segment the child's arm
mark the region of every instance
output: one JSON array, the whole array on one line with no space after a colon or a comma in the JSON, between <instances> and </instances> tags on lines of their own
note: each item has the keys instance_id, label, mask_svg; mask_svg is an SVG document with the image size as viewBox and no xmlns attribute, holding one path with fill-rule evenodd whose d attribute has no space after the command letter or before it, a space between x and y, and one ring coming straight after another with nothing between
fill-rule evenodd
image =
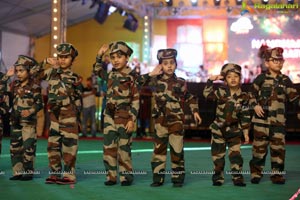
<instances>
[{"instance_id":1,"label":"child's arm","mask_svg":"<svg viewBox=\"0 0 300 200\"><path fill-rule=\"evenodd\" d=\"M43 102L41 92L41 88L38 86L34 84L34 85L31 89L31 90L33 93L33 97L34 101L33 105L30 109L22 110L21 112L21 116L23 117L27 117L31 115L34 115L43 108Z\"/></svg>"},{"instance_id":2,"label":"child's arm","mask_svg":"<svg viewBox=\"0 0 300 200\"><path fill-rule=\"evenodd\" d=\"M219 98L219 94L218 96L217 91L214 90L213 85L213 81L219 80L223 80L224 77L220 75L214 75L210 77L208 78L210 79L208 79L205 87L203 91L203 96L207 99L215 100Z\"/></svg>"},{"instance_id":3,"label":"child's arm","mask_svg":"<svg viewBox=\"0 0 300 200\"><path fill-rule=\"evenodd\" d=\"M93 73L97 75L99 77L104 80L107 80L107 73L104 69L103 71L103 63L102 58L105 53L109 48L110 47L106 44L103 44L100 48L97 53L95 65L94 63L93 68Z\"/></svg>"},{"instance_id":4,"label":"child's arm","mask_svg":"<svg viewBox=\"0 0 300 200\"><path fill-rule=\"evenodd\" d=\"M244 93L243 93L241 97L242 98L243 98L242 104L241 106L241 110L239 116L241 128L242 128L245 141L245 144L248 144L249 142L249 130L251 123L251 115L249 105L249 100L250 98L248 94Z\"/></svg>"},{"instance_id":5,"label":"child's arm","mask_svg":"<svg viewBox=\"0 0 300 200\"><path fill-rule=\"evenodd\" d=\"M151 78L156 76L162 74L162 67L161 65L157 65L153 70L152 72L142 75L139 75L136 80L136 82L139 87L149 85L149 86L153 86L155 83L154 84L150 81L152 80Z\"/></svg>"},{"instance_id":6,"label":"child's arm","mask_svg":"<svg viewBox=\"0 0 300 200\"><path fill-rule=\"evenodd\" d=\"M250 95L249 106L254 109L254 111L258 117L264 117L264 113L265 114L261 105L259 105L257 101L259 92L265 78L265 76L266 75L262 74L255 78L255 79L252 84L250 91Z\"/></svg>"},{"instance_id":7,"label":"child's arm","mask_svg":"<svg viewBox=\"0 0 300 200\"><path fill-rule=\"evenodd\" d=\"M126 132L129 133L133 132L135 126L133 125L136 124L137 117L140 103L139 102L139 95L138 88L135 82L133 82L131 91L132 93L131 104L129 113L131 117L127 123L125 127L126 128Z\"/></svg>"}]
</instances>

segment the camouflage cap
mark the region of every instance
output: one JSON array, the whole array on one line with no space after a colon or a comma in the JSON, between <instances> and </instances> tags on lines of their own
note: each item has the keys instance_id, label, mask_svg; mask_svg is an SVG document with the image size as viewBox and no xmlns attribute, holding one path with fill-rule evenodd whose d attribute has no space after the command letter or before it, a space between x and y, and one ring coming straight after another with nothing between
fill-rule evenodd
<instances>
[{"instance_id":1,"label":"camouflage cap","mask_svg":"<svg viewBox=\"0 0 300 200\"><path fill-rule=\"evenodd\" d=\"M121 41L115 41L117 42L113 42L109 44L109 46L110 54L115 53L119 51L123 52L124 53L129 56L131 56L133 52L133 51L125 42Z\"/></svg>"},{"instance_id":2,"label":"camouflage cap","mask_svg":"<svg viewBox=\"0 0 300 200\"><path fill-rule=\"evenodd\" d=\"M37 61L33 58L28 56L23 55L19 55L17 60L14 65L14 66L18 66L21 65L26 67L30 67L30 68L36 65L38 65Z\"/></svg>"},{"instance_id":3,"label":"camouflage cap","mask_svg":"<svg viewBox=\"0 0 300 200\"><path fill-rule=\"evenodd\" d=\"M221 74L225 79L225 75L226 76L228 72L234 72L238 74L240 77L241 73L241 67L239 65L232 63L228 63L224 65L223 65L221 69Z\"/></svg>"},{"instance_id":4,"label":"camouflage cap","mask_svg":"<svg viewBox=\"0 0 300 200\"><path fill-rule=\"evenodd\" d=\"M272 48L266 49L264 56L265 59L268 60L271 58L278 59L284 59L283 56L283 50L284 52L283 48L279 47L274 47L276 48Z\"/></svg>"},{"instance_id":5,"label":"camouflage cap","mask_svg":"<svg viewBox=\"0 0 300 200\"><path fill-rule=\"evenodd\" d=\"M57 54L60 55L71 55L72 58L74 58L78 56L78 52L72 44L68 43L61 43L63 44L59 44L56 48L57 50Z\"/></svg>"},{"instance_id":6,"label":"camouflage cap","mask_svg":"<svg viewBox=\"0 0 300 200\"><path fill-rule=\"evenodd\" d=\"M162 49L158 50L157 57L158 60L171 58L175 58L176 60L177 55L177 51L178 50L169 48L167 49Z\"/></svg>"}]
</instances>

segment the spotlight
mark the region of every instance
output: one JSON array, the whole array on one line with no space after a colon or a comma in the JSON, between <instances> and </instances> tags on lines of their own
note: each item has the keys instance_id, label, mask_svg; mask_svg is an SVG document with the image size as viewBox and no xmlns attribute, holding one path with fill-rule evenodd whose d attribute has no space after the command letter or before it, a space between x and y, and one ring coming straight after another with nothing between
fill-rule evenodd
<instances>
[{"instance_id":1,"label":"spotlight","mask_svg":"<svg viewBox=\"0 0 300 200\"><path fill-rule=\"evenodd\" d=\"M242 0L236 0L236 5L242 5Z\"/></svg>"},{"instance_id":2,"label":"spotlight","mask_svg":"<svg viewBox=\"0 0 300 200\"><path fill-rule=\"evenodd\" d=\"M126 11L122 9L119 9L119 13L121 16L125 16L126 15Z\"/></svg>"},{"instance_id":3,"label":"spotlight","mask_svg":"<svg viewBox=\"0 0 300 200\"><path fill-rule=\"evenodd\" d=\"M107 18L110 6L111 5L109 5L105 3L100 2L99 5L98 9L94 17L94 18L98 23L103 24L106 19Z\"/></svg>"},{"instance_id":4,"label":"spotlight","mask_svg":"<svg viewBox=\"0 0 300 200\"><path fill-rule=\"evenodd\" d=\"M262 4L268 4L269 2L269 0L261 0Z\"/></svg>"},{"instance_id":5,"label":"spotlight","mask_svg":"<svg viewBox=\"0 0 300 200\"><path fill-rule=\"evenodd\" d=\"M118 8L112 5L109 7L108 15L110 15L116 11L117 9Z\"/></svg>"},{"instance_id":6,"label":"spotlight","mask_svg":"<svg viewBox=\"0 0 300 200\"><path fill-rule=\"evenodd\" d=\"M195 7L198 5L198 0L189 0L191 1L191 5Z\"/></svg>"},{"instance_id":7,"label":"spotlight","mask_svg":"<svg viewBox=\"0 0 300 200\"><path fill-rule=\"evenodd\" d=\"M169 7L173 6L173 0L165 0L165 1L168 7L169 5Z\"/></svg>"},{"instance_id":8,"label":"spotlight","mask_svg":"<svg viewBox=\"0 0 300 200\"><path fill-rule=\"evenodd\" d=\"M125 28L133 32L135 32L137 30L138 26L138 21L133 15L129 13L127 16L127 18L124 23L123 26Z\"/></svg>"},{"instance_id":9,"label":"spotlight","mask_svg":"<svg viewBox=\"0 0 300 200\"><path fill-rule=\"evenodd\" d=\"M221 0L214 0L214 5L216 6L220 6Z\"/></svg>"},{"instance_id":10,"label":"spotlight","mask_svg":"<svg viewBox=\"0 0 300 200\"><path fill-rule=\"evenodd\" d=\"M294 4L294 0L287 0L287 4Z\"/></svg>"}]
</instances>

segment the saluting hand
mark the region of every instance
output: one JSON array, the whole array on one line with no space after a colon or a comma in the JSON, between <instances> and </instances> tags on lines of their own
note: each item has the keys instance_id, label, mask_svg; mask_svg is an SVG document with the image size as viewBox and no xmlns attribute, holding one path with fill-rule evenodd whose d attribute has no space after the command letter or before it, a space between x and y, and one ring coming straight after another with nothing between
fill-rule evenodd
<instances>
[{"instance_id":1,"label":"saluting hand","mask_svg":"<svg viewBox=\"0 0 300 200\"><path fill-rule=\"evenodd\" d=\"M109 45L107 44L103 44L98 51L97 55L101 57L101 55L102 57L109 48Z\"/></svg>"},{"instance_id":2,"label":"saluting hand","mask_svg":"<svg viewBox=\"0 0 300 200\"><path fill-rule=\"evenodd\" d=\"M221 75L213 75L209 77L209 80L214 81L218 80L222 80L225 78Z\"/></svg>"},{"instance_id":3,"label":"saluting hand","mask_svg":"<svg viewBox=\"0 0 300 200\"><path fill-rule=\"evenodd\" d=\"M15 71L14 67L10 67L7 72L6 75L9 77L13 76Z\"/></svg>"},{"instance_id":4,"label":"saluting hand","mask_svg":"<svg viewBox=\"0 0 300 200\"><path fill-rule=\"evenodd\" d=\"M149 73L149 76L156 76L162 74L162 67L160 64L158 65L154 68L152 72Z\"/></svg>"}]
</instances>

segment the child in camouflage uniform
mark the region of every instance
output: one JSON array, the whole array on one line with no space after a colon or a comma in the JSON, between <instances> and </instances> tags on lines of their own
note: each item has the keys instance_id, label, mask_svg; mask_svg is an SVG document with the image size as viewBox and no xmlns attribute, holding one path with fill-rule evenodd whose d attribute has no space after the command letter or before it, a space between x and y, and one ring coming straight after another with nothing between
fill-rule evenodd
<instances>
[{"instance_id":1,"label":"child in camouflage uniform","mask_svg":"<svg viewBox=\"0 0 300 200\"><path fill-rule=\"evenodd\" d=\"M198 103L197 99L187 91L185 80L176 76L174 72L175 72L177 65L176 57L178 52L174 49L162 49L158 51L157 58L159 63L152 72L139 77L138 81L140 85L148 85L152 87L155 100L154 108L152 114L155 120L155 133L154 150L151 163L153 174L153 180L152 187L158 187L163 185L165 177L166 161L168 142L170 146L171 162L172 162L171 169L173 187L182 187L184 182L185 174L184 160L183 141L184 134L183 123L184 117L183 104L188 106L193 114L195 121L199 124L201 123L201 119L198 113Z\"/></svg>"},{"instance_id":2,"label":"child in camouflage uniform","mask_svg":"<svg viewBox=\"0 0 300 200\"><path fill-rule=\"evenodd\" d=\"M226 145L228 145L229 153L229 158L231 165L232 180L235 186L246 186L243 176L241 172L243 164L243 159L240 150L242 133L244 134L246 144L249 140L248 133L251 121L248 103L249 97L247 93L242 92L240 87L241 81L241 68L238 64L228 63L223 66L221 70L221 75L214 75L209 78L203 92L204 97L208 99L217 101L216 116L215 120L210 126L212 138L211 141L211 152L214 165L214 174L212 178L213 184L215 186L221 186L224 182L224 171L225 163ZM220 87L215 91L213 87L213 81L218 80L225 80L225 87Z\"/></svg>"},{"instance_id":3,"label":"child in camouflage uniform","mask_svg":"<svg viewBox=\"0 0 300 200\"><path fill-rule=\"evenodd\" d=\"M270 149L271 161L271 167L272 171L270 177L273 184L285 184L284 172L285 152L285 104L288 100L300 106L299 96L289 77L281 73L284 61L283 54L283 49L279 47L270 49L267 49L263 52L263 56L267 72L257 76L252 86L250 106L254 108L255 114L252 120L254 127L254 136L252 152L253 156L250 162L251 178L251 182L254 184L258 184L263 176L262 171L264 167L269 145Z\"/></svg>"},{"instance_id":4,"label":"child in camouflage uniform","mask_svg":"<svg viewBox=\"0 0 300 200\"><path fill-rule=\"evenodd\" d=\"M119 178L122 186L128 186L132 184L133 180L133 173L131 155L131 151L132 135L138 112L139 106L139 97L134 74L130 67L127 66L128 60L133 51L125 42L120 41L109 44L109 46L104 45L99 49L94 67L94 73L96 74L102 79L107 81L106 106L104 117L104 129L103 160L106 171L107 171L106 180L104 184L108 186L115 185L117 182L117 162L119 166ZM113 69L107 74L105 69L103 69L103 65L102 57L108 49Z\"/></svg>"},{"instance_id":5,"label":"child in camouflage uniform","mask_svg":"<svg viewBox=\"0 0 300 200\"><path fill-rule=\"evenodd\" d=\"M36 142L37 138L36 131L37 118L36 114L43 108L43 102L41 92L41 87L32 80L32 69L38 65L38 64L33 58L22 55L20 55L14 65L15 67L15 73L18 79L18 80L12 83L13 102L11 116L11 123L12 127L11 136L10 147L11 161L13 169L13 175L9 180L18 180L27 181L33 179L34 171L34 164L36 149ZM13 71L8 71L10 72L6 75L13 76Z\"/></svg>"},{"instance_id":6,"label":"child in camouflage uniform","mask_svg":"<svg viewBox=\"0 0 300 200\"><path fill-rule=\"evenodd\" d=\"M2 151L2 146L3 128L4 124L3 123L2 117L4 117L4 115L8 113L9 109L9 97L7 93L7 82L9 78L9 76L0 72L0 155Z\"/></svg>"},{"instance_id":7,"label":"child in camouflage uniform","mask_svg":"<svg viewBox=\"0 0 300 200\"><path fill-rule=\"evenodd\" d=\"M58 59L50 58L45 59L42 65L49 64L54 66L41 72L42 73L41 77L49 82L48 96L48 100L50 123L50 130L48 140L48 155L50 170L51 168L50 175L45 182L47 184L51 184L55 183L60 184L72 184L76 183L75 166L78 148L79 130L79 118L81 107L82 87L82 78L78 75L71 71L71 67L74 60L79 54L72 44L66 43L62 43L57 46ZM62 159L63 161L64 167L62 167Z\"/></svg>"}]
</instances>

